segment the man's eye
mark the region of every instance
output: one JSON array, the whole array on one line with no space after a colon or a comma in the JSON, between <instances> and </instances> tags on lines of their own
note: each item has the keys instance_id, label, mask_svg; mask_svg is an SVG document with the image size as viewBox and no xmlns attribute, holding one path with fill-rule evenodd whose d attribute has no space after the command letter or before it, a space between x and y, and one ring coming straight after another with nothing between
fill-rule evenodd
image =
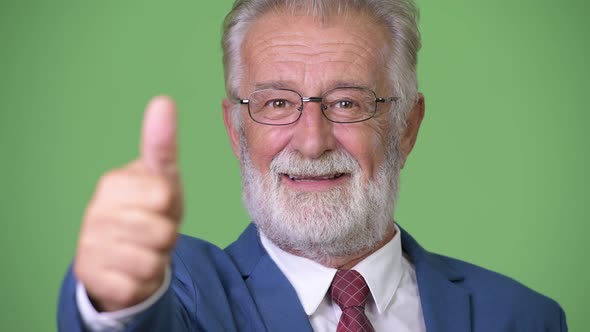
<instances>
[{"instance_id":1,"label":"man's eye","mask_svg":"<svg viewBox=\"0 0 590 332\"><path fill-rule=\"evenodd\" d=\"M354 108L356 103L350 100L340 100L333 103L333 107L344 109L349 109Z\"/></svg>"},{"instance_id":2,"label":"man's eye","mask_svg":"<svg viewBox=\"0 0 590 332\"><path fill-rule=\"evenodd\" d=\"M289 107L290 103L288 100L282 99L272 99L274 100L269 100L266 104L267 107L276 108L285 108Z\"/></svg>"}]
</instances>

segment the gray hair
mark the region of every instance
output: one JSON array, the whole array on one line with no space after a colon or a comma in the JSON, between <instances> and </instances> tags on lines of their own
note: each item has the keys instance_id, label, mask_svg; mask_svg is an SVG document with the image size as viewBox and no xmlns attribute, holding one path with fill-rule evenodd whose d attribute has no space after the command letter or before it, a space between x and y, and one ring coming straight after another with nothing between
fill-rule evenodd
<instances>
[{"instance_id":1,"label":"gray hair","mask_svg":"<svg viewBox=\"0 0 590 332\"><path fill-rule=\"evenodd\" d=\"M233 100L239 95L239 87L243 70L241 54L243 40L251 24L267 12L280 9L292 12L305 13L314 17L323 18L350 13L351 11L368 13L386 28L391 36L389 57L386 61L386 65L394 92L400 99L392 113L394 126L398 128L405 127L405 122L408 111L414 103L417 93L417 55L421 45L417 24L419 12L413 0L236 0L231 11L227 15L224 22L222 42L225 77L225 85L227 97ZM234 112L233 118L235 123L239 125L241 120L238 112Z\"/></svg>"}]
</instances>

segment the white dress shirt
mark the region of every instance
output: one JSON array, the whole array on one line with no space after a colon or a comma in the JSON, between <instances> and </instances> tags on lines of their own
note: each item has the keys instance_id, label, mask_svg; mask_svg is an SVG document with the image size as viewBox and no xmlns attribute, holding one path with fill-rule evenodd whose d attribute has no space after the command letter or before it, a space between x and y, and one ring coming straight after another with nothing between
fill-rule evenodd
<instances>
[{"instance_id":1,"label":"white dress shirt","mask_svg":"<svg viewBox=\"0 0 590 332\"><path fill-rule=\"evenodd\" d=\"M124 330L126 324L132 320L137 315L146 310L164 295L171 282L171 272L169 267L165 272L165 277L162 286L152 295L147 299L140 303L131 307L112 312L99 312L94 308L82 283L78 282L76 290L76 301L83 323L88 331L93 332L119 332Z\"/></svg>"},{"instance_id":2,"label":"white dress shirt","mask_svg":"<svg viewBox=\"0 0 590 332\"><path fill-rule=\"evenodd\" d=\"M396 225L396 235L391 241L352 268L359 272L364 278L370 290L370 295L366 304L365 313L376 331L426 332L420 301L414 266L402 255L400 230ZM283 272L294 288L315 332L335 332L342 310L331 300L328 290L337 270L323 266L311 260L285 252L261 234L262 245L279 268ZM116 312L97 312L90 302L83 285L79 283L76 292L76 300L83 321L87 329L92 332L115 331L122 331L126 323L153 304L164 294L171 281L171 272L167 270L164 282L158 291L142 303Z\"/></svg>"},{"instance_id":3,"label":"white dress shirt","mask_svg":"<svg viewBox=\"0 0 590 332\"><path fill-rule=\"evenodd\" d=\"M419 295L418 287L414 267L402 254L400 229L396 226L396 234L392 240L352 268L360 273L364 278L370 290L370 294L365 307L365 313L376 331L417 332L426 332ZM270 256L290 282L294 288L315 332L335 332L341 313L340 307L332 301L328 291L337 270L326 267L311 260L285 252L261 234L261 242Z\"/></svg>"}]
</instances>

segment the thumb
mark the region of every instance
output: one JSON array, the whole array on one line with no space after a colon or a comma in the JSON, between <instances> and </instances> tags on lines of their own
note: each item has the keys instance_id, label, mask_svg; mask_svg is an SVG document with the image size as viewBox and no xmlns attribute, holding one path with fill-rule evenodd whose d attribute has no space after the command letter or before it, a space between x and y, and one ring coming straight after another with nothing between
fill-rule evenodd
<instances>
[{"instance_id":1,"label":"thumb","mask_svg":"<svg viewBox=\"0 0 590 332\"><path fill-rule=\"evenodd\" d=\"M147 107L144 115L141 142L141 159L151 171L174 178L177 174L177 144L176 133L177 129L176 116L176 108L172 99L165 96L159 96L152 99Z\"/></svg>"}]
</instances>

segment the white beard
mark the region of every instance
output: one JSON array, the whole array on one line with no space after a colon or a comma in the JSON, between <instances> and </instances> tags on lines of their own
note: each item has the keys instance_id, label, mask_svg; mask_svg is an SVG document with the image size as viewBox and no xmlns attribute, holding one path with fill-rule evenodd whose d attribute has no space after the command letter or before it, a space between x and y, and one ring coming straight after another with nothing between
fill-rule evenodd
<instances>
[{"instance_id":1,"label":"white beard","mask_svg":"<svg viewBox=\"0 0 590 332\"><path fill-rule=\"evenodd\" d=\"M241 168L243 183L243 198L246 209L260 231L275 244L283 250L296 253L319 262L328 261L335 258L351 256L373 248L383 240L392 224L392 215L395 204L399 177L399 152L397 140L374 178L363 185L361 169L357 161L346 151L329 151L317 159L305 159L297 152L282 150L271 162L269 174L264 176L253 166L242 132L241 137ZM281 174L293 174L309 176L318 176L343 172L352 176L346 183L335 188L324 191L298 191L281 184Z\"/></svg>"}]
</instances>

